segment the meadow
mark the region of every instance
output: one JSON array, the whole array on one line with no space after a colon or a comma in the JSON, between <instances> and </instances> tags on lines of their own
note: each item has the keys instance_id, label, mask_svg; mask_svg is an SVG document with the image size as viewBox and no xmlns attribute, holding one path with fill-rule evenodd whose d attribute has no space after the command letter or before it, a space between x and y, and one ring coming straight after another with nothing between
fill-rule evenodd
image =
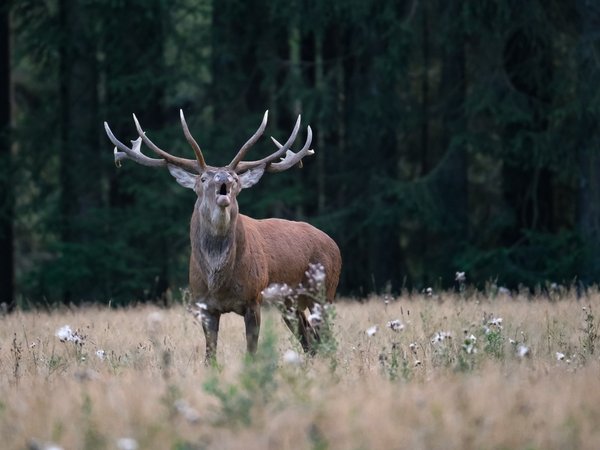
<instances>
[{"instance_id":1,"label":"meadow","mask_svg":"<svg viewBox=\"0 0 600 450\"><path fill-rule=\"evenodd\" d=\"M317 356L307 359L275 308L265 308L258 354L252 359L246 357L242 317L231 315L222 316L217 366L204 366L204 336L196 319L183 304L165 310L149 305L126 308L92 307L20 312L0 318L0 447L4 449L468 449L600 449L600 343L599 338L600 294L595 290L578 299L573 291L558 287L543 294L484 292L404 294L398 297L372 297L361 301L339 300L330 312L331 331Z\"/></svg>"}]
</instances>

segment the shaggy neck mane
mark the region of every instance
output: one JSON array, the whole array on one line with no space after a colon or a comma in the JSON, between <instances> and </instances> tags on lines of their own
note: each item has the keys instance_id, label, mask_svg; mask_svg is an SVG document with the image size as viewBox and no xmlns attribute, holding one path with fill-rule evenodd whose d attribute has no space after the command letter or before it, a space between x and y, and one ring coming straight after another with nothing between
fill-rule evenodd
<instances>
[{"instance_id":1,"label":"shaggy neck mane","mask_svg":"<svg viewBox=\"0 0 600 450\"><path fill-rule=\"evenodd\" d=\"M228 281L233 274L233 263L236 257L238 240L243 233L243 229L236 217L232 217L228 228L224 233L222 229L215 233L210 223L204 219L198 217L198 220L192 225L195 229L193 234L192 245L192 249L206 279L207 288L211 291L216 291Z\"/></svg>"}]
</instances>

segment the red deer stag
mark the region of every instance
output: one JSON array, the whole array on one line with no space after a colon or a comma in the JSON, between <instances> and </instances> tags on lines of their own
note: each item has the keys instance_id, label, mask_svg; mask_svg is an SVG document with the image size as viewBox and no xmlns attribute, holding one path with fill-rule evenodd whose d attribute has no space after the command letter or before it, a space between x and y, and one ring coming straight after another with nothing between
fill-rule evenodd
<instances>
[{"instance_id":1,"label":"red deer stag","mask_svg":"<svg viewBox=\"0 0 600 450\"><path fill-rule=\"evenodd\" d=\"M300 127L300 115L288 140L282 145L272 138L278 149L268 157L253 161L242 161L249 148L256 143L263 133L267 123L268 110L255 134L243 145L230 163L223 168L206 165L201 149L191 134L181 110L180 115L184 134L195 153L197 159L187 159L174 156L160 149L146 136L135 115L133 116L139 137L128 147L117 139L105 121L106 134L115 146L115 163L128 158L143 166L166 167L179 184L195 191L197 197L190 224L191 252L189 270L189 282L193 300L202 304L202 322L206 343L206 361L212 360L216 354L220 317L222 313L234 312L244 317L248 353L256 352L261 319L260 308L263 290L272 283L284 283L290 286L306 283L306 272L310 264L321 263L325 269L325 292L328 301L333 301L341 269L341 256L336 243L325 233L306 223L272 218L257 220L239 213L237 197L241 190L252 186L258 182L265 171L274 173L281 172L301 164L304 157L314 153L310 148L312 137L311 127L307 126L307 139L302 149L295 153L290 150ZM305 351L312 353L319 336L316 327L311 326L304 313L306 307L314 312L315 304L310 298L301 296L293 313L297 321L283 315L286 323L298 336ZM159 158L146 157L140 150L142 140Z\"/></svg>"}]
</instances>

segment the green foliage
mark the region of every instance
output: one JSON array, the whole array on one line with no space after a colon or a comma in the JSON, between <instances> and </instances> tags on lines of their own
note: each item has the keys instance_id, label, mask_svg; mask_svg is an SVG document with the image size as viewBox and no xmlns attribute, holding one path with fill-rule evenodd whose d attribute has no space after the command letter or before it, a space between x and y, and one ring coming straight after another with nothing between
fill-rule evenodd
<instances>
[{"instance_id":1,"label":"green foliage","mask_svg":"<svg viewBox=\"0 0 600 450\"><path fill-rule=\"evenodd\" d=\"M337 315L335 305L327 303L324 295L322 295L320 299L323 303L319 303L319 305L325 305L322 310L322 320L318 328L320 342L317 342L315 348L317 353L323 357L329 359L332 372L334 372L337 366L338 357L337 359L338 343L334 331L334 325Z\"/></svg>"},{"instance_id":2,"label":"green foliage","mask_svg":"<svg viewBox=\"0 0 600 450\"><path fill-rule=\"evenodd\" d=\"M220 404L217 414L217 423L226 426L236 427L241 426L251 426L254 415L268 404L277 385L276 377L278 356L276 345L276 337L271 325L267 322L261 337L256 354L246 356L243 367L238 376L237 383L224 383L220 378L218 368L214 368L214 373L203 385L205 391L218 399Z\"/></svg>"},{"instance_id":3,"label":"green foliage","mask_svg":"<svg viewBox=\"0 0 600 450\"><path fill-rule=\"evenodd\" d=\"M385 361L381 361L385 369L386 369L388 377L392 382L401 378L404 381L410 381L413 375L408 358L403 354L401 347L398 343L392 343L391 350Z\"/></svg>"},{"instance_id":4,"label":"green foliage","mask_svg":"<svg viewBox=\"0 0 600 450\"><path fill-rule=\"evenodd\" d=\"M504 337L500 329L492 330L490 329L485 335L484 351L489 355L495 358L500 359L504 358L504 348L505 342Z\"/></svg>"}]
</instances>

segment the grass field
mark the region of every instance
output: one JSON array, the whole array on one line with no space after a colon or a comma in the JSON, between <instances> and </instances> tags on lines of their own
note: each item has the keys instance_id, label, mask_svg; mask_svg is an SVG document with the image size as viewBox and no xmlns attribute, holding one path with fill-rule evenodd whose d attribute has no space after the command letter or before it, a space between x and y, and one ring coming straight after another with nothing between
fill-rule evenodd
<instances>
[{"instance_id":1,"label":"grass field","mask_svg":"<svg viewBox=\"0 0 600 450\"><path fill-rule=\"evenodd\" d=\"M49 312L20 312L0 319L0 448L133 449L600 449L600 378L598 322L600 293L592 293L578 301L572 292L556 291L549 296L488 296L481 294L410 295L389 299L374 297L362 302L337 302L332 337L319 356L307 359L275 309L265 309L258 356L252 360L246 360L242 317L231 315L222 317L217 367L204 367L204 340L200 326L183 305L164 310L148 306L127 309L87 308ZM61 342L56 333L68 324L81 342ZM387 324L398 319L395 331Z\"/></svg>"}]
</instances>

